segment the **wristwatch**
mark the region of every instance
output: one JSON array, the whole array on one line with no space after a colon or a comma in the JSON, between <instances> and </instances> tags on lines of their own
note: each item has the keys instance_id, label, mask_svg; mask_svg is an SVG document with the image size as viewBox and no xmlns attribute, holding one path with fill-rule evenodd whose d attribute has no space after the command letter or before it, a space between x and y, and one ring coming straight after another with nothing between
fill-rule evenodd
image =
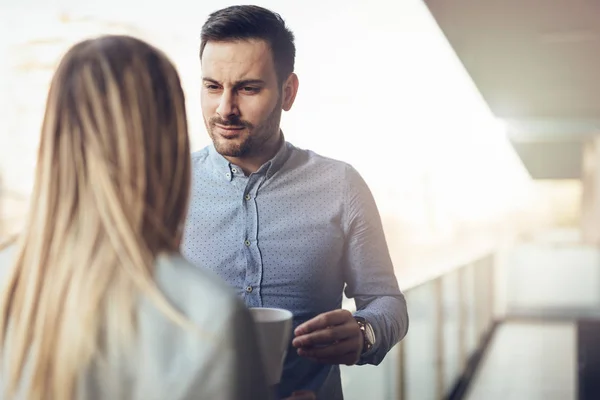
<instances>
[{"instance_id":1,"label":"wristwatch","mask_svg":"<svg viewBox=\"0 0 600 400\"><path fill-rule=\"evenodd\" d=\"M376 341L374 331L370 323L368 323L365 319L361 317L355 316L355 320L356 320L363 335L363 348L362 353L369 351L375 345Z\"/></svg>"}]
</instances>

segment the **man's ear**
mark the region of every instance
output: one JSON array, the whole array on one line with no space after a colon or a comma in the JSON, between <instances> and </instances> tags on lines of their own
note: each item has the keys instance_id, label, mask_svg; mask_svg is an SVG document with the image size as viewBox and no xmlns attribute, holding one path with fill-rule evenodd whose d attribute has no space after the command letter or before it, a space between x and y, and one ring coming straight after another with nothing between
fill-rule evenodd
<instances>
[{"instance_id":1,"label":"man's ear","mask_svg":"<svg viewBox=\"0 0 600 400\"><path fill-rule=\"evenodd\" d=\"M291 109L296 97L298 91L299 85L299 80L296 74L292 73L283 84L282 91L283 97L282 108L284 111L288 111Z\"/></svg>"}]
</instances>

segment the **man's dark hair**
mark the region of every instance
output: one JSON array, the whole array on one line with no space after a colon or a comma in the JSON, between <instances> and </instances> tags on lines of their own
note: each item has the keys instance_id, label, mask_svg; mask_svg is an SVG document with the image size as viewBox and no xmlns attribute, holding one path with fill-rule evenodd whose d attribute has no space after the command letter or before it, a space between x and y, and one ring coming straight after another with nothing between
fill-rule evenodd
<instances>
[{"instance_id":1,"label":"man's dark hair","mask_svg":"<svg viewBox=\"0 0 600 400\"><path fill-rule=\"evenodd\" d=\"M229 7L213 12L202 27L200 53L201 60L206 43L210 41L221 42L240 40L259 39L266 41L271 49L277 75L280 85L294 71L295 53L294 35L286 26L284 21L280 15L262 7L251 5L238 5Z\"/></svg>"}]
</instances>

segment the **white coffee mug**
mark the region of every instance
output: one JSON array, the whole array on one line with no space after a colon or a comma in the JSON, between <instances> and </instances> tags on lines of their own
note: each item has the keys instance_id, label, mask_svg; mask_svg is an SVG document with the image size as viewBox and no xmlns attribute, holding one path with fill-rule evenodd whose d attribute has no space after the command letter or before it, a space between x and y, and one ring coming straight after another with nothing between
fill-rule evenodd
<instances>
[{"instance_id":1,"label":"white coffee mug","mask_svg":"<svg viewBox=\"0 0 600 400\"><path fill-rule=\"evenodd\" d=\"M280 382L283 366L292 333L293 315L290 311L284 309L272 308L250 308L255 324L261 353L267 378L268 385L274 385Z\"/></svg>"}]
</instances>

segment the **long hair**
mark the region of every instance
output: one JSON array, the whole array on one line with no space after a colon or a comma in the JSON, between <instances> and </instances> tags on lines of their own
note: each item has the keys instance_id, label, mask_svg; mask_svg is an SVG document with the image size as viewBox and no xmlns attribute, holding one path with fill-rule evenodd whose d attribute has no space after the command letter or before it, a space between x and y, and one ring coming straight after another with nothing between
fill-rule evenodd
<instances>
[{"instance_id":1,"label":"long hair","mask_svg":"<svg viewBox=\"0 0 600 400\"><path fill-rule=\"evenodd\" d=\"M135 306L141 295L148 297L173 321L185 323L185 318L169 304L153 280L153 263L160 253L177 252L190 189L190 155L184 96L176 69L163 53L144 42L128 36L106 36L77 43L63 57L51 82L42 129L30 213L17 247L15 263L0 299L0 342L4 364L2 372L7 392L2 398L12 398L27 374L26 399L68 400L75 396L78 376L95 359L125 351L136 331Z\"/></svg>"}]
</instances>

